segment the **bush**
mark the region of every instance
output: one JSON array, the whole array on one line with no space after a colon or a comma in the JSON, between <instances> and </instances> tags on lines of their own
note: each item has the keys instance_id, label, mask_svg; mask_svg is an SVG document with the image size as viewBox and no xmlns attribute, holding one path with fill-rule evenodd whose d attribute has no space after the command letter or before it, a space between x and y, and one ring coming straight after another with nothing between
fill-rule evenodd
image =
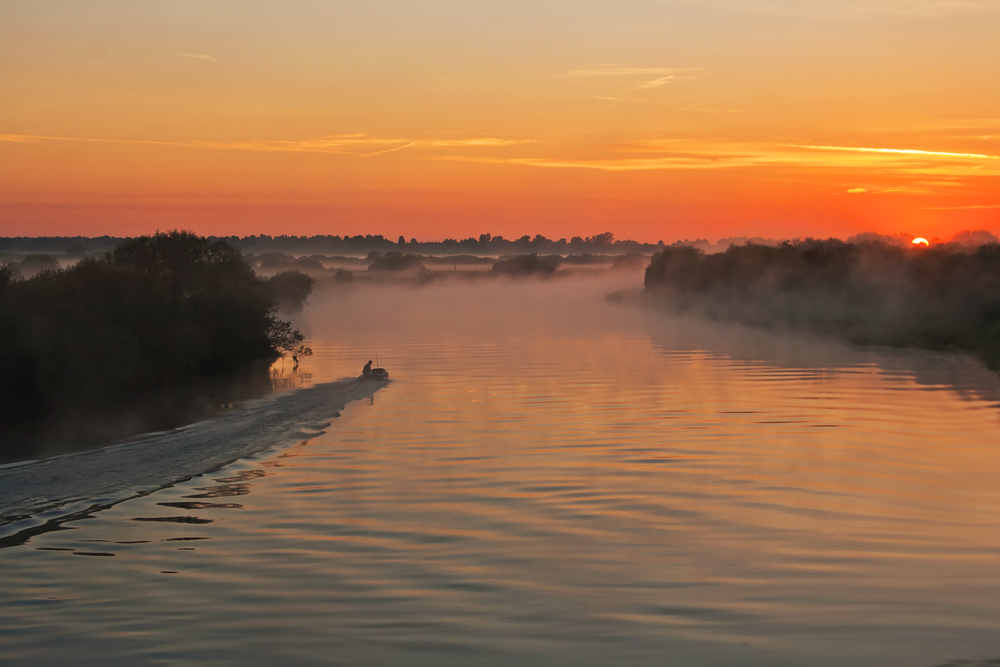
<instances>
[{"instance_id":1,"label":"bush","mask_svg":"<svg viewBox=\"0 0 1000 667\"><path fill-rule=\"evenodd\" d=\"M558 269L560 262L560 256L540 256L536 254L528 254L497 259L492 268L493 272L514 276L528 276L532 275L545 276L551 276Z\"/></svg>"},{"instance_id":2,"label":"bush","mask_svg":"<svg viewBox=\"0 0 1000 667\"><path fill-rule=\"evenodd\" d=\"M425 270L424 265L420 256L408 253L404 255L403 253L396 251L391 251L384 254L375 252L369 254L369 259L371 263L368 267L368 271L399 272L421 272Z\"/></svg>"},{"instance_id":3,"label":"bush","mask_svg":"<svg viewBox=\"0 0 1000 667\"><path fill-rule=\"evenodd\" d=\"M29 277L48 270L55 270L59 268L58 261L50 255L46 254L28 254L20 261L20 272L24 275Z\"/></svg>"},{"instance_id":4,"label":"bush","mask_svg":"<svg viewBox=\"0 0 1000 667\"><path fill-rule=\"evenodd\" d=\"M312 291L315 281L312 277L298 271L291 270L278 273L266 281L273 299L280 305L293 310L300 310Z\"/></svg>"}]
</instances>

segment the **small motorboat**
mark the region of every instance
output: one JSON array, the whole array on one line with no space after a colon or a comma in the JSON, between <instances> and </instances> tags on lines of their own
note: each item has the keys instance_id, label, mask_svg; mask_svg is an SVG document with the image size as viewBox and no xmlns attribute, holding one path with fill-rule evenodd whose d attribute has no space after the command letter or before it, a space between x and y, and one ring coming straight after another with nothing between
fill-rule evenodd
<instances>
[{"instance_id":1,"label":"small motorboat","mask_svg":"<svg viewBox=\"0 0 1000 667\"><path fill-rule=\"evenodd\" d=\"M373 368L371 371L371 375L373 379L381 381L386 381L389 379L389 375L387 371L383 368Z\"/></svg>"}]
</instances>

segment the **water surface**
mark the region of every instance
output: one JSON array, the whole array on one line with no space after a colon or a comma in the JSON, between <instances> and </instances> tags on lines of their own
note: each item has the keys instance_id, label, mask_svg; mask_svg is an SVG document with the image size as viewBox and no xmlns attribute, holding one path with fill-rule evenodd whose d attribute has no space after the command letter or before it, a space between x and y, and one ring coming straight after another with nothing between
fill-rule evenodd
<instances>
[{"instance_id":1,"label":"water surface","mask_svg":"<svg viewBox=\"0 0 1000 667\"><path fill-rule=\"evenodd\" d=\"M316 353L295 376L286 361L288 385L312 384L354 375L376 354L394 381L371 398L350 404L329 427L223 468L64 522L0 553L0 646L10 663L108 663L473 665L930 665L1000 656L1000 382L970 360L925 353L871 350L672 317L604 302L603 295L638 279L616 279L357 289L316 295L303 323ZM70 511L65 506L3 526L5 536Z\"/></svg>"}]
</instances>

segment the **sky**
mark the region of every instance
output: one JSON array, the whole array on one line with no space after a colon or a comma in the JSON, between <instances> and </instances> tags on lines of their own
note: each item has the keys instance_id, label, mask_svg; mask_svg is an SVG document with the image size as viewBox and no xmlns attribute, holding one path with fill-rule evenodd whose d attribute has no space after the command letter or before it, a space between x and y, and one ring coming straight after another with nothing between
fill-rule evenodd
<instances>
[{"instance_id":1,"label":"sky","mask_svg":"<svg viewBox=\"0 0 1000 667\"><path fill-rule=\"evenodd\" d=\"M432 240L480 235L570 237L612 231L616 237L647 241L748 236L779 238L846 236L866 231L944 238L963 229L1000 229L1000 0L390 0L340 1L177 0L0 0L0 235L129 235L178 228L205 234L378 234Z\"/></svg>"}]
</instances>

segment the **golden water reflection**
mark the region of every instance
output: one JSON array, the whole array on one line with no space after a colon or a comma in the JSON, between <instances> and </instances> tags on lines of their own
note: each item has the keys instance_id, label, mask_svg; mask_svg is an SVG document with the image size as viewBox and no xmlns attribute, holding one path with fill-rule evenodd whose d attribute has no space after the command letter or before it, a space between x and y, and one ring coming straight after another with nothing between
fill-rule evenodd
<instances>
[{"instance_id":1,"label":"golden water reflection","mask_svg":"<svg viewBox=\"0 0 1000 667\"><path fill-rule=\"evenodd\" d=\"M50 660L41 631L98 659L223 661L362 664L925 665L1000 655L1000 462L998 380L969 361L933 355L852 348L825 341L788 338L613 306L599 298L609 286L550 283L496 289L363 290L318 298L307 326L316 355L307 361L316 383L355 374L376 348L393 379L372 404L358 402L295 446L264 454L100 512L66 530L37 535L23 548L4 550L0 635L18 659ZM65 559L83 552L114 554L112 558Z\"/></svg>"}]
</instances>

